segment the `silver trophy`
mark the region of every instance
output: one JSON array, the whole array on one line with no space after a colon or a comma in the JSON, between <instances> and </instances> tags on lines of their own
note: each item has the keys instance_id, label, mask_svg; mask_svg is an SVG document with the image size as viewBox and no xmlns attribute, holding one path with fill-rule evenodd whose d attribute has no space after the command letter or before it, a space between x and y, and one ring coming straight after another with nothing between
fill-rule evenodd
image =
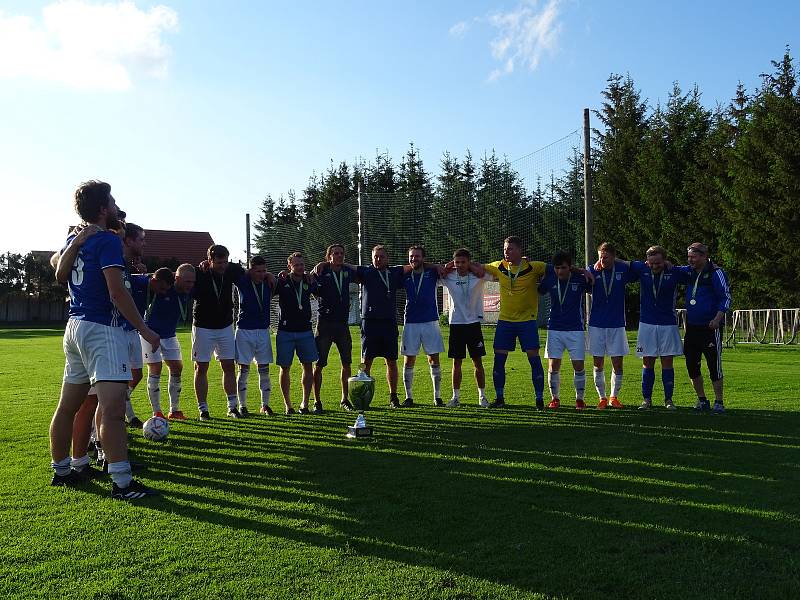
<instances>
[{"instance_id":1,"label":"silver trophy","mask_svg":"<svg viewBox=\"0 0 800 600\"><path fill-rule=\"evenodd\" d=\"M374 390L375 380L368 375L365 371L365 365L361 364L357 375L348 379L348 397L350 402L359 413L354 425L349 427L346 436L349 438L371 438L374 428L367 426L364 415L364 412L369 406L374 395Z\"/></svg>"}]
</instances>

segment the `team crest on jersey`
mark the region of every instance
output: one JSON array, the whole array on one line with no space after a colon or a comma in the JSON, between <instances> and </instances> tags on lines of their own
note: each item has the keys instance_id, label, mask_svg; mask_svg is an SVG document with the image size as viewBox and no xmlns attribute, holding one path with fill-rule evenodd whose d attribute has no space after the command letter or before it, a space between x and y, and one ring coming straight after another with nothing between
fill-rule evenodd
<instances>
[{"instance_id":1,"label":"team crest on jersey","mask_svg":"<svg viewBox=\"0 0 800 600\"><path fill-rule=\"evenodd\" d=\"M573 283L571 287L572 287L572 291L577 291L578 287L579 286L575 283Z\"/></svg>"},{"instance_id":2,"label":"team crest on jersey","mask_svg":"<svg viewBox=\"0 0 800 600\"><path fill-rule=\"evenodd\" d=\"M345 278L349 277L349 273L348 271L344 271L343 273L343 277Z\"/></svg>"},{"instance_id":3,"label":"team crest on jersey","mask_svg":"<svg viewBox=\"0 0 800 600\"><path fill-rule=\"evenodd\" d=\"M308 285L304 283L303 286L303 290L306 291L308 290Z\"/></svg>"},{"instance_id":4,"label":"team crest on jersey","mask_svg":"<svg viewBox=\"0 0 800 600\"><path fill-rule=\"evenodd\" d=\"M621 281L622 273L616 273L616 279L617 281Z\"/></svg>"}]
</instances>

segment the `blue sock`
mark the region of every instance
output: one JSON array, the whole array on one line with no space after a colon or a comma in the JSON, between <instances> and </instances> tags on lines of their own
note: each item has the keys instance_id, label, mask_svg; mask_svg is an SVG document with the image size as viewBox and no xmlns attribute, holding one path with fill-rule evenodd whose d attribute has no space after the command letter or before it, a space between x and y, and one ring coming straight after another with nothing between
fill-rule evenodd
<instances>
[{"instance_id":1,"label":"blue sock","mask_svg":"<svg viewBox=\"0 0 800 600\"><path fill-rule=\"evenodd\" d=\"M662 382L666 401L671 401L672 399L674 388L674 369L662 369Z\"/></svg>"},{"instance_id":2,"label":"blue sock","mask_svg":"<svg viewBox=\"0 0 800 600\"><path fill-rule=\"evenodd\" d=\"M653 392L655 381L655 370L652 368L642 368L642 395L645 400L651 400Z\"/></svg>"},{"instance_id":3,"label":"blue sock","mask_svg":"<svg viewBox=\"0 0 800 600\"><path fill-rule=\"evenodd\" d=\"M495 353L494 355L493 372L492 370L493 382L497 398L504 398L504 387L506 378L505 365L508 355L503 353Z\"/></svg>"},{"instance_id":4,"label":"blue sock","mask_svg":"<svg viewBox=\"0 0 800 600\"><path fill-rule=\"evenodd\" d=\"M532 372L532 378L536 399L539 400L543 399L544 385L544 372L540 357L537 355L528 355L528 360L531 366Z\"/></svg>"}]
</instances>

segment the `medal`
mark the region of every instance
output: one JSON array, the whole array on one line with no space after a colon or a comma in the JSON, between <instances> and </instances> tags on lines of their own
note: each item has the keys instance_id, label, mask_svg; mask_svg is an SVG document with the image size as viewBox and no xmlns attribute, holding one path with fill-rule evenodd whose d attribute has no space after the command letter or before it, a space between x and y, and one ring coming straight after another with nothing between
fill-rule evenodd
<instances>
[{"instance_id":1,"label":"medal","mask_svg":"<svg viewBox=\"0 0 800 600\"><path fill-rule=\"evenodd\" d=\"M179 296L176 292L176 298L179 308L182 320L185 324L187 321L187 312L188 306L183 304Z\"/></svg>"},{"instance_id":2,"label":"medal","mask_svg":"<svg viewBox=\"0 0 800 600\"><path fill-rule=\"evenodd\" d=\"M260 285L260 295L254 283L251 279L251 284L257 300L258 302L259 308L263 313L263 294L264 286L263 281Z\"/></svg>"},{"instance_id":3,"label":"medal","mask_svg":"<svg viewBox=\"0 0 800 600\"><path fill-rule=\"evenodd\" d=\"M604 276L604 272L601 272L601 278L605 292L607 301L608 303L610 296L611 292L613 288L615 273L615 265L611 272L610 282L608 284Z\"/></svg>"},{"instance_id":4,"label":"medal","mask_svg":"<svg viewBox=\"0 0 800 600\"><path fill-rule=\"evenodd\" d=\"M294 282L292 279L292 286L295 292L296 297L298 302L298 309L301 310L303 309L302 302L302 295L303 289L302 282L296 287L294 286Z\"/></svg>"},{"instance_id":5,"label":"medal","mask_svg":"<svg viewBox=\"0 0 800 600\"><path fill-rule=\"evenodd\" d=\"M510 281L510 285L509 294L513 296L513 286L516 279L519 275L521 268L521 261L517 268L516 273L512 275L511 269L511 265L509 262L508 276Z\"/></svg>"},{"instance_id":6,"label":"medal","mask_svg":"<svg viewBox=\"0 0 800 600\"><path fill-rule=\"evenodd\" d=\"M214 276L213 271L211 274L212 282L216 297L219 302L221 298L222 287L224 284L224 274L222 275L220 287L218 287Z\"/></svg>"},{"instance_id":7,"label":"medal","mask_svg":"<svg viewBox=\"0 0 800 600\"><path fill-rule=\"evenodd\" d=\"M414 301L416 301L419 297L420 292L424 277L424 269L420 276L419 283L415 287L415 296ZM412 285L413 287L415 282L413 270L411 274Z\"/></svg>"},{"instance_id":8,"label":"medal","mask_svg":"<svg viewBox=\"0 0 800 600\"><path fill-rule=\"evenodd\" d=\"M565 286L563 296L562 296L560 284L560 279L557 279L557 290L560 308L563 313L563 304L566 298L567 293L569 286L569 280Z\"/></svg>"},{"instance_id":9,"label":"medal","mask_svg":"<svg viewBox=\"0 0 800 600\"><path fill-rule=\"evenodd\" d=\"M387 298L391 297L390 296L390 291L389 274L387 271L384 278L384 274L381 270L377 270L379 276L385 286L387 291L386 294Z\"/></svg>"},{"instance_id":10,"label":"medal","mask_svg":"<svg viewBox=\"0 0 800 600\"><path fill-rule=\"evenodd\" d=\"M689 303L689 304L693 306L696 305L696 300L693 298L692 298Z\"/></svg>"},{"instance_id":11,"label":"medal","mask_svg":"<svg viewBox=\"0 0 800 600\"><path fill-rule=\"evenodd\" d=\"M697 304L695 298L697 291L697 289L702 273L698 273L692 290L691 298L689 302L689 304L693 306Z\"/></svg>"}]
</instances>

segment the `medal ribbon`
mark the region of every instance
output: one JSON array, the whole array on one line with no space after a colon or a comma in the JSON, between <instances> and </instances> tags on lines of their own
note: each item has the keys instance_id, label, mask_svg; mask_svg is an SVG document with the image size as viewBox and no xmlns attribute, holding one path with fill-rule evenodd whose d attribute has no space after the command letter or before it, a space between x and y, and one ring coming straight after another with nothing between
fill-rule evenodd
<instances>
[{"instance_id":1,"label":"medal ribbon","mask_svg":"<svg viewBox=\"0 0 800 600\"><path fill-rule=\"evenodd\" d=\"M260 312L263 312L263 303L264 285L263 281L260 285L260 294L256 287L255 283L251 279L251 284L257 300L259 306Z\"/></svg>"},{"instance_id":2,"label":"medal ribbon","mask_svg":"<svg viewBox=\"0 0 800 600\"><path fill-rule=\"evenodd\" d=\"M567 280L564 290L563 297L561 291L560 282L561 280L557 278L557 294L558 292L559 305L563 312L563 304L566 298L569 286L569 280Z\"/></svg>"},{"instance_id":3,"label":"medal ribbon","mask_svg":"<svg viewBox=\"0 0 800 600\"><path fill-rule=\"evenodd\" d=\"M145 321L149 319L151 314L152 309L151 296L151 291L150 280L148 280L146 291L146 304L145 317ZM155 299L153 296L153 302Z\"/></svg>"},{"instance_id":4,"label":"medal ribbon","mask_svg":"<svg viewBox=\"0 0 800 600\"><path fill-rule=\"evenodd\" d=\"M604 274L605 271L601 272L601 277L606 295L607 300L608 302L614 283L615 271L615 267L612 267L611 275L610 279L610 283L607 284Z\"/></svg>"},{"instance_id":5,"label":"medal ribbon","mask_svg":"<svg viewBox=\"0 0 800 600\"><path fill-rule=\"evenodd\" d=\"M424 269L423 271L420 275L419 282L420 283L416 284L415 291L415 302L419 297L419 296L424 277ZM414 285L415 281L414 276L414 274L412 270L411 277L412 281L412 285Z\"/></svg>"},{"instance_id":6,"label":"medal ribbon","mask_svg":"<svg viewBox=\"0 0 800 600\"><path fill-rule=\"evenodd\" d=\"M690 304L695 304L696 302L695 298L697 291L699 281L704 271L704 270L699 273L697 273L697 275L692 291Z\"/></svg>"},{"instance_id":7,"label":"medal ribbon","mask_svg":"<svg viewBox=\"0 0 800 600\"><path fill-rule=\"evenodd\" d=\"M177 300L181 316L181 317L185 325L187 319L187 314L188 304L184 305L176 291L176 300Z\"/></svg>"},{"instance_id":8,"label":"medal ribbon","mask_svg":"<svg viewBox=\"0 0 800 600\"><path fill-rule=\"evenodd\" d=\"M521 263L517 266L517 270L515 274L512 274L511 269L511 265L509 262L508 276L510 280L510 289L513 290L513 286L515 281L519 276L519 275L521 268L522 262L519 262Z\"/></svg>"},{"instance_id":9,"label":"medal ribbon","mask_svg":"<svg viewBox=\"0 0 800 600\"><path fill-rule=\"evenodd\" d=\"M653 295L655 300L657 301L663 281L663 272L660 274L658 286L657 288L655 282L656 277L653 273L652 285Z\"/></svg>"},{"instance_id":10,"label":"medal ribbon","mask_svg":"<svg viewBox=\"0 0 800 600\"><path fill-rule=\"evenodd\" d=\"M343 280L343 274L344 276L343 270L340 269L339 273L338 273L332 270L331 271L333 278L339 293L339 297L342 298Z\"/></svg>"},{"instance_id":11,"label":"medal ribbon","mask_svg":"<svg viewBox=\"0 0 800 600\"><path fill-rule=\"evenodd\" d=\"M298 302L298 307L301 311L303 307L302 304L303 280L295 287L292 279L292 286L295 292L296 297Z\"/></svg>"},{"instance_id":12,"label":"medal ribbon","mask_svg":"<svg viewBox=\"0 0 800 600\"><path fill-rule=\"evenodd\" d=\"M377 270L378 273L381 279L386 287L387 293L387 298L390 294L391 289L390 291L389 275L388 270L386 273L384 278L384 272L380 270Z\"/></svg>"},{"instance_id":13,"label":"medal ribbon","mask_svg":"<svg viewBox=\"0 0 800 600\"><path fill-rule=\"evenodd\" d=\"M224 273L222 276L220 287L218 287L213 272L211 274L212 282L215 294L218 301L220 301L222 288L224 285Z\"/></svg>"}]
</instances>

